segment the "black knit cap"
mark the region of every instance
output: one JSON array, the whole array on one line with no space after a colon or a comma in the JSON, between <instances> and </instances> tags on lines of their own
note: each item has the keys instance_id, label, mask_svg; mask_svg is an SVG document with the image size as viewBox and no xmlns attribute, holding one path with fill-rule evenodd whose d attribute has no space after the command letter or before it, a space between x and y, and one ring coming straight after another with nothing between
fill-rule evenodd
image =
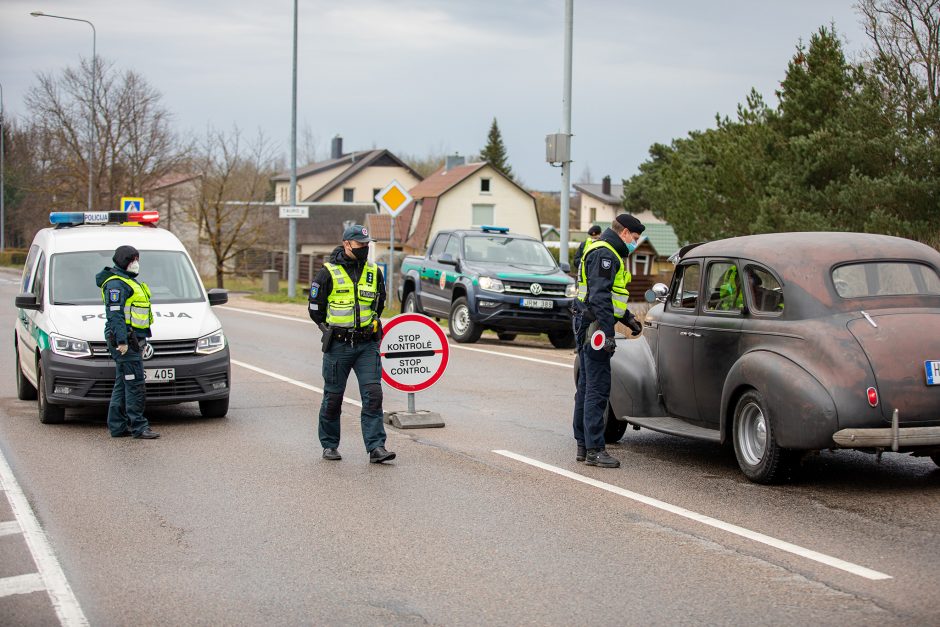
<instances>
[{"instance_id":1,"label":"black knit cap","mask_svg":"<svg viewBox=\"0 0 940 627\"><path fill-rule=\"evenodd\" d=\"M129 264L135 259L139 259L139 253L137 249L128 245L122 245L116 249L112 259L117 266L123 270L126 270Z\"/></svg>"},{"instance_id":2,"label":"black knit cap","mask_svg":"<svg viewBox=\"0 0 940 627\"><path fill-rule=\"evenodd\" d=\"M590 235L599 235L602 231L599 225L592 225L588 230L587 233Z\"/></svg>"},{"instance_id":3,"label":"black knit cap","mask_svg":"<svg viewBox=\"0 0 940 627\"><path fill-rule=\"evenodd\" d=\"M621 225L630 232L641 234L645 230L645 226L636 218L629 214L620 214L614 219Z\"/></svg>"}]
</instances>

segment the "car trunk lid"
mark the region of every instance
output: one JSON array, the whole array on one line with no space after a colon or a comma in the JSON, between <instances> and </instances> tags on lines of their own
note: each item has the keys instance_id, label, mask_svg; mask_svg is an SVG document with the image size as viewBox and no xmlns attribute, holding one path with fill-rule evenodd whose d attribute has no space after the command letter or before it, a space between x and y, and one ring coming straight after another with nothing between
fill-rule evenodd
<instances>
[{"instance_id":1,"label":"car trunk lid","mask_svg":"<svg viewBox=\"0 0 940 627\"><path fill-rule=\"evenodd\" d=\"M890 421L894 410L898 408L900 424L907 424L940 420L940 385L928 385L925 363L929 361L940 361L940 311L934 312L867 314L848 323L848 328L864 350L874 371L881 410L885 419Z\"/></svg>"}]
</instances>

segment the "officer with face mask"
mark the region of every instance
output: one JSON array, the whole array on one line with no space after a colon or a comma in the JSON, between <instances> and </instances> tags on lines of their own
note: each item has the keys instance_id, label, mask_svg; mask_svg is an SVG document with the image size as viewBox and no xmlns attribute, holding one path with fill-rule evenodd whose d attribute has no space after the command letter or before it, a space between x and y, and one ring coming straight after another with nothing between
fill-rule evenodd
<instances>
[{"instance_id":1,"label":"officer with face mask","mask_svg":"<svg viewBox=\"0 0 940 627\"><path fill-rule=\"evenodd\" d=\"M383 422L383 399L379 345L381 338L380 318L385 302L384 277L376 264L367 261L370 239L367 229L359 224L344 229L342 245L334 250L311 284L309 296L309 315L322 331L324 394L319 413L319 437L323 450L322 459L337 461L342 458L338 450L340 439L340 418L344 393L350 370L355 371L362 401L361 418L362 437L371 463L381 463L395 459L396 454L385 449L386 435Z\"/></svg>"},{"instance_id":2,"label":"officer with face mask","mask_svg":"<svg viewBox=\"0 0 940 627\"><path fill-rule=\"evenodd\" d=\"M628 292L626 288L632 277L627 268L626 257L634 251L645 227L636 217L621 213L597 240L586 245L579 274L578 291L572 318L578 353L579 365L573 417L573 430L577 445L576 459L589 465L607 468L618 468L621 462L606 452L604 415L608 405L611 383L610 360L617 346L614 338L616 322L624 322L636 337L643 329L627 307ZM592 337L598 331L603 333L603 340L593 344Z\"/></svg>"},{"instance_id":3,"label":"officer with face mask","mask_svg":"<svg viewBox=\"0 0 940 627\"><path fill-rule=\"evenodd\" d=\"M143 414L145 405L145 380L141 354L151 330L153 319L150 302L150 291L147 285L136 280L140 270L139 253L133 246L124 245L117 248L113 256L114 267L102 269L96 276L96 284L101 288L106 314L105 335L110 353L116 364L115 383L109 405L107 422L112 437L132 436L138 439L156 439L160 435L152 430Z\"/></svg>"}]
</instances>

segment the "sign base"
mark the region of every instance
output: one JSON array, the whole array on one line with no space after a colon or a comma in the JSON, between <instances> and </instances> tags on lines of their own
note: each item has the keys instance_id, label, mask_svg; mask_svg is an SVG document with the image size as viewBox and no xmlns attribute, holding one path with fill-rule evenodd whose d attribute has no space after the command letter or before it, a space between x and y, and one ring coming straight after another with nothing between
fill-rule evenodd
<instances>
[{"instance_id":1,"label":"sign base","mask_svg":"<svg viewBox=\"0 0 940 627\"><path fill-rule=\"evenodd\" d=\"M384 422L399 429L430 428L437 428L444 427L445 423L439 413L423 410L413 411L415 412L403 411L388 411L384 412Z\"/></svg>"}]
</instances>

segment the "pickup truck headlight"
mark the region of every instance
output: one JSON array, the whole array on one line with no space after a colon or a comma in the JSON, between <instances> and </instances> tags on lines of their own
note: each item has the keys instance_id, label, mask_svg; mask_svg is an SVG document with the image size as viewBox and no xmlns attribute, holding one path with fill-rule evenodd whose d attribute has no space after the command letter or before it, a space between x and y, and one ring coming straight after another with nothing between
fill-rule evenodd
<instances>
[{"instance_id":1,"label":"pickup truck headlight","mask_svg":"<svg viewBox=\"0 0 940 627\"><path fill-rule=\"evenodd\" d=\"M504 292L504 286L501 280L489 277L481 276L478 281L481 288L488 291L497 292Z\"/></svg>"},{"instance_id":2,"label":"pickup truck headlight","mask_svg":"<svg viewBox=\"0 0 940 627\"><path fill-rule=\"evenodd\" d=\"M225 346L225 338L222 329L197 339L196 354L211 354L222 350Z\"/></svg>"},{"instance_id":3,"label":"pickup truck headlight","mask_svg":"<svg viewBox=\"0 0 940 627\"><path fill-rule=\"evenodd\" d=\"M50 347L55 354L73 358L90 357L92 353L89 345L87 341L67 337L52 333L50 336Z\"/></svg>"},{"instance_id":4,"label":"pickup truck headlight","mask_svg":"<svg viewBox=\"0 0 940 627\"><path fill-rule=\"evenodd\" d=\"M566 285L565 292L565 298L573 298L577 296L577 283L571 283Z\"/></svg>"}]
</instances>

